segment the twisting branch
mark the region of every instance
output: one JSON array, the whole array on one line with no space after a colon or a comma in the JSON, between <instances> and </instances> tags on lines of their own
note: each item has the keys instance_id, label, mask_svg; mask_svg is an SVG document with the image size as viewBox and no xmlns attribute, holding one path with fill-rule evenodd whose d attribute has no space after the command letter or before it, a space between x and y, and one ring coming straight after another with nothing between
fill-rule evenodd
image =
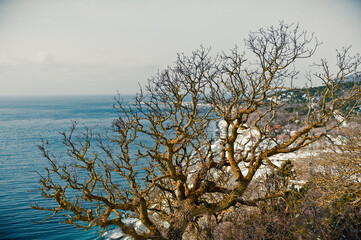
<instances>
[{"instance_id":1,"label":"twisting branch","mask_svg":"<svg viewBox=\"0 0 361 240\"><path fill-rule=\"evenodd\" d=\"M310 73L309 80L320 79L324 84L316 88L293 89L287 84L300 74L295 65L298 60L311 57L319 45L317 39L296 25L291 25L281 22L279 26L252 32L245 41L246 51L241 53L237 47L228 52L212 57L209 49L201 47L190 55L178 54L174 67L169 67L150 78L147 85L141 89L132 103L122 101L120 97L115 100L119 117L113 122L112 131L105 136L94 137L93 130L85 128L83 134L79 134L77 125L73 124L69 132L62 132L63 143L67 150L67 159L61 159L49 153L46 140L39 148L51 165L40 179L40 190L44 198L55 200L57 207L49 208L33 205L33 209L50 211L52 215L47 220L58 214L66 213L65 222L81 228L100 227L106 230L110 225L116 225L125 233L136 239L181 239L188 227L204 216L223 213L233 206L247 205L256 206L257 202L285 195L285 189L257 198L249 198L246 192L257 173L262 173L262 166L266 165L278 168L271 158L283 153L295 152L319 140L352 116L354 109L359 103L360 91L357 70L361 61L359 56L348 57L349 47L337 52L337 69L334 74L325 59L320 64L321 73ZM299 108L306 111L302 114L286 114L285 108L297 104L284 101L283 96L301 95ZM125 221L129 217L136 218L146 227L142 232ZM213 136L215 122L220 125L219 135ZM299 125L290 131L286 128L297 121ZM247 53L255 55L257 61L248 60ZM350 91L342 91L346 85Z\"/></svg>"}]
</instances>

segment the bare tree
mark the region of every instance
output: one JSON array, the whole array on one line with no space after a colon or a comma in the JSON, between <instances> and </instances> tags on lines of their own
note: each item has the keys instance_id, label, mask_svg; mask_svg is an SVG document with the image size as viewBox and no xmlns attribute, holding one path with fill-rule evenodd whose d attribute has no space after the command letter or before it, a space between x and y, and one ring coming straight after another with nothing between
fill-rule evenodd
<instances>
[{"instance_id":1,"label":"bare tree","mask_svg":"<svg viewBox=\"0 0 361 240\"><path fill-rule=\"evenodd\" d=\"M256 56L256 61L248 61L245 54L236 49L211 58L209 49L204 48L194 51L189 57L179 53L175 66L169 67L150 79L145 88L141 90L130 107L118 100L119 117L113 124L113 133L94 141L92 131L88 129L81 137L75 139L76 126L72 127L70 132L63 132L64 143L68 148L69 162L61 162L49 153L45 142L40 148L51 165L46 174L40 178L42 196L56 201L58 207L48 208L36 205L32 208L53 212L53 216L58 213L67 213L66 222L85 229L98 226L105 228L115 224L125 233L136 239L181 239L189 226L198 222L201 217L220 213L233 206L254 205L261 200L283 195L283 191L274 192L258 198L247 198L244 193L263 165L279 168L269 158L278 154L297 151L325 136L332 129L337 127L350 116L353 106L361 93L356 81L347 93L337 94L348 77L355 73L360 62L360 57L347 58L349 49L344 49L338 53L338 71L332 75L325 59L321 63L324 73L311 75L322 80L324 86L314 93L303 88L307 110L306 116L291 115L280 124L280 130L290 122L300 121L300 127L287 138L280 140L270 132L283 102L279 100L280 94L291 89L287 83L298 75L294 65L296 60L311 57L319 44L316 38L298 27L281 22L279 26L250 33L245 45L250 54ZM133 216L143 223L147 230L140 232L134 226L126 224L125 219ZM218 119L222 122L221 134L213 139L210 125ZM93 150L93 144L101 147L100 151ZM343 117L338 121L333 120L335 115ZM147 145L141 139L148 139ZM347 112L343 108L348 103Z\"/></svg>"},{"instance_id":2,"label":"bare tree","mask_svg":"<svg viewBox=\"0 0 361 240\"><path fill-rule=\"evenodd\" d=\"M352 129L352 131L347 130L343 130L344 133L336 139L338 141L337 145L332 147L330 151L323 153L320 157L319 167L313 172L312 181L313 188L314 188L321 193L318 204L327 206L336 203L344 204L349 203L352 205L359 206L361 205L361 160L360 156L361 142L361 132L357 129Z\"/></svg>"}]
</instances>

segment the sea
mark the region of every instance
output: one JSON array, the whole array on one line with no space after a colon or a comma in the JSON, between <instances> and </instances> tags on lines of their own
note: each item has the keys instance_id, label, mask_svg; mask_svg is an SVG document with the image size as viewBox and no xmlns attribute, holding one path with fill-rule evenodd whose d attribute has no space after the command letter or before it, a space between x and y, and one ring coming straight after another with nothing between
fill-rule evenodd
<instances>
[{"instance_id":1,"label":"sea","mask_svg":"<svg viewBox=\"0 0 361 240\"><path fill-rule=\"evenodd\" d=\"M83 126L87 126L95 129L94 131L102 132L111 127L111 123L119 114L113 107L116 102L113 96L41 96L37 97L0 97L0 240L23 239L29 240L34 239L70 239L111 239L110 234L106 237L102 236L94 229L86 231L60 222L64 219L61 215L43 223L37 223L48 216L49 212L34 210L30 207L31 203L44 203L38 190L39 184L39 178L38 173L45 173L44 169L50 165L37 147L41 143L41 139L46 139L52 147L54 154L66 153L61 141L60 132L69 129L74 121ZM125 104L132 101L133 96L121 96Z\"/></svg>"}]
</instances>

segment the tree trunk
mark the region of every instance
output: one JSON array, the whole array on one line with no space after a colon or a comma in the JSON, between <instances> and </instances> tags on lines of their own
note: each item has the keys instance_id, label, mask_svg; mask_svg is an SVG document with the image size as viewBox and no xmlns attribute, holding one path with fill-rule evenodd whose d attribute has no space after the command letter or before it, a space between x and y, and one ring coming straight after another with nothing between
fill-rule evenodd
<instances>
[{"instance_id":1,"label":"tree trunk","mask_svg":"<svg viewBox=\"0 0 361 240\"><path fill-rule=\"evenodd\" d=\"M193 219L195 212L195 207L187 203L186 199L185 201L180 201L176 204L174 205L177 205L176 213L175 211L172 221L170 222L170 226L166 234L166 238L170 240L181 240L184 233L189 224L189 222Z\"/></svg>"}]
</instances>

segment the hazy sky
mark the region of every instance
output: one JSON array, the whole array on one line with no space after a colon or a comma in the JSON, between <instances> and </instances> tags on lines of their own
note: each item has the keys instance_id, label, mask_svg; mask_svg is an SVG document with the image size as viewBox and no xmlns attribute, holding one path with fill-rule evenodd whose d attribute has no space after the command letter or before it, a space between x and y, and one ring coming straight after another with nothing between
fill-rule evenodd
<instances>
[{"instance_id":1,"label":"hazy sky","mask_svg":"<svg viewBox=\"0 0 361 240\"><path fill-rule=\"evenodd\" d=\"M242 50L244 38L252 31L272 25L277 25L280 20L284 20L288 23L299 23L301 27L311 32L315 32L318 39L324 43L319 49L316 57L334 58L336 49L345 46L352 45L352 52L361 52L361 1L354 0L201 0L28 0L0 0L0 96L9 95L107 94L116 94L117 89L121 94L134 93L138 90L138 83L144 84L147 78L168 65L172 65L178 52L190 53L201 45L211 46L213 53L231 49L236 43Z\"/></svg>"}]
</instances>

